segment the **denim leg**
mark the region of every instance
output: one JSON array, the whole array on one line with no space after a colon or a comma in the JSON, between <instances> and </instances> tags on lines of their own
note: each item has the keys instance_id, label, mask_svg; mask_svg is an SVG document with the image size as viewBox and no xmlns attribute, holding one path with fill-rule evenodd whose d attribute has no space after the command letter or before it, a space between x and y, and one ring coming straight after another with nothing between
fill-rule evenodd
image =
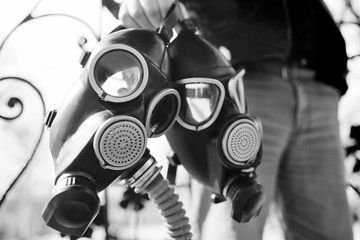
<instances>
[{"instance_id":1,"label":"denim leg","mask_svg":"<svg viewBox=\"0 0 360 240\"><path fill-rule=\"evenodd\" d=\"M249 112L253 116L259 117L262 123L264 136L263 139L263 147L262 162L256 170L259 182L264 186L266 196L266 200L259 216L248 223L239 224L233 221L232 224L236 234L236 239L257 240L262 239L264 225L268 214L270 203L272 202L276 188L278 171L281 158L288 145L293 129L295 106L295 95L292 86L286 81L282 80L281 76L248 72L245 76L244 83Z\"/></svg>"},{"instance_id":2,"label":"denim leg","mask_svg":"<svg viewBox=\"0 0 360 240\"><path fill-rule=\"evenodd\" d=\"M337 108L339 96L335 89L320 83L312 81L297 81L295 83L298 99L296 127L288 148L281 162L278 181L278 199L283 209L283 216L287 226L286 239L290 240L352 240L352 233L349 210L347 204L345 189L343 156L339 138L339 128L337 118Z\"/></svg>"},{"instance_id":3,"label":"denim leg","mask_svg":"<svg viewBox=\"0 0 360 240\"><path fill-rule=\"evenodd\" d=\"M286 232L287 240L299 239L314 240L328 239L347 240L352 239L350 216L347 207L343 169L343 158L340 147L337 117L337 106L339 97L335 89L313 81L309 81L295 86L291 81L282 80L281 76L248 72L244 79L245 92L250 114L261 119L264 133L262 162L256 170L259 182L265 187L266 201L259 216L247 223L238 224L230 218L231 205L230 200L216 205L211 204L202 232L202 239L253 240L262 240L263 230L268 213L270 204L274 199L278 200L283 210L284 220L287 225Z\"/></svg>"},{"instance_id":4,"label":"denim leg","mask_svg":"<svg viewBox=\"0 0 360 240\"><path fill-rule=\"evenodd\" d=\"M253 219L249 222L240 224L234 221L230 216L232 206L230 201L223 202L218 204L210 204L208 212L198 212L199 218L206 218L202 228L201 239L214 240L222 239L231 240L258 240L262 239L263 230L270 204L276 188L278 170L281 157L286 148L291 135L294 120L295 102L293 88L288 82L284 81L278 76L269 77L269 74L247 73L244 80L244 84L249 112L249 114L260 118L262 122L264 135L263 142L263 153L262 162L256 170L259 182L264 186L266 197L266 201L259 216ZM197 195L193 197L200 199Z\"/></svg>"}]
</instances>

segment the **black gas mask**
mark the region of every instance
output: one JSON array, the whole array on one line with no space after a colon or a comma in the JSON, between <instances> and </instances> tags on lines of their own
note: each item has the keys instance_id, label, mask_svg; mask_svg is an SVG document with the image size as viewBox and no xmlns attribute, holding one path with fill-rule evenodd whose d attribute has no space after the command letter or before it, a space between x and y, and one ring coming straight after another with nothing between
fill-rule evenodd
<instances>
[{"instance_id":1,"label":"black gas mask","mask_svg":"<svg viewBox=\"0 0 360 240\"><path fill-rule=\"evenodd\" d=\"M69 92L58 111L50 127L50 147L54 161L56 176L56 185L54 189L54 195L43 211L43 218L49 226L65 234L76 236L83 235L99 211L100 202L97 194L117 179L122 179L126 186L134 188L136 192L146 191L151 199L156 199L165 191L170 191L167 184L160 174L161 167L157 166L156 161L150 154L147 148L147 138L161 136L174 122L180 108L180 97L178 92L172 87L172 83L169 79L170 73L169 58L166 47L166 43L156 31L133 29L126 29L112 32L98 44L92 53L84 56L90 56L84 65L84 71L82 75ZM171 207L179 202L174 198L172 190L159 204L172 197L172 203L166 205ZM181 231L181 234L189 234L190 226L185 224L175 227L170 224L172 230L185 227L188 231ZM178 207L166 212L173 218L175 213L180 211ZM177 220L184 218L184 215L177 215Z\"/></svg>"},{"instance_id":2,"label":"black gas mask","mask_svg":"<svg viewBox=\"0 0 360 240\"><path fill-rule=\"evenodd\" d=\"M262 136L261 123L247 114L247 108L243 88L242 73L237 73L226 59L213 45L197 34L196 28L190 20L184 20L174 26L178 34L168 47L171 60L172 72L171 78L181 97L181 109L176 123L165 134L172 149L185 169L198 181L209 188L214 193L213 200L217 203L229 199L232 203L232 218L239 222L246 222L259 213L264 201L263 187L256 180L255 168L259 165L261 156L261 140Z\"/></svg>"}]
</instances>

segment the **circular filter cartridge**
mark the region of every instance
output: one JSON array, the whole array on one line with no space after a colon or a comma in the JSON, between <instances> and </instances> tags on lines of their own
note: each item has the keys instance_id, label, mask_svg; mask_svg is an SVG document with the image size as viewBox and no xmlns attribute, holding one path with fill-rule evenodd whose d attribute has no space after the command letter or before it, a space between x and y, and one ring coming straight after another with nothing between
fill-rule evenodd
<instances>
[{"instance_id":1,"label":"circular filter cartridge","mask_svg":"<svg viewBox=\"0 0 360 240\"><path fill-rule=\"evenodd\" d=\"M94 146L95 152L100 162L103 167L115 170L121 170L126 169L135 164L143 155L146 149L147 144L146 131L141 122L134 118L126 116L118 116L110 119L103 124L96 133L94 140Z\"/></svg>"},{"instance_id":2,"label":"circular filter cartridge","mask_svg":"<svg viewBox=\"0 0 360 240\"><path fill-rule=\"evenodd\" d=\"M222 145L223 151L228 161L237 166L243 166L248 164L255 160L261 144L261 137L259 132L254 124L251 120L247 119L239 119L231 124L227 129L225 133L223 138Z\"/></svg>"}]
</instances>

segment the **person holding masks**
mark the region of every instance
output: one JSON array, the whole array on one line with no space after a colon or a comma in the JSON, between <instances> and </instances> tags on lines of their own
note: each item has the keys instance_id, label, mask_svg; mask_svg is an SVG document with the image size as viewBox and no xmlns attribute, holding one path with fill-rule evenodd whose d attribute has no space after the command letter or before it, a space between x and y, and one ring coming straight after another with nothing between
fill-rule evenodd
<instances>
[{"instance_id":1,"label":"person holding masks","mask_svg":"<svg viewBox=\"0 0 360 240\"><path fill-rule=\"evenodd\" d=\"M285 238L289 240L349 240L353 239L351 219L345 189L343 154L340 142L338 119L338 100L348 90L345 78L347 71L347 58L344 39L341 34L322 0L183 0L181 4L185 17L191 17L204 37L224 52L236 70L245 69L244 84L249 113L260 118L263 126L263 145L262 162L257 169L258 179L265 189L266 201L259 216L241 225L230 218L231 207L228 202L217 204L207 204L200 202L210 198L210 192L204 188L191 198L199 202L199 226L193 226L201 235L201 239L230 239L261 240L271 201L275 201L281 211ZM174 0L124 0L120 8L119 19L125 27L157 29Z\"/></svg>"}]
</instances>

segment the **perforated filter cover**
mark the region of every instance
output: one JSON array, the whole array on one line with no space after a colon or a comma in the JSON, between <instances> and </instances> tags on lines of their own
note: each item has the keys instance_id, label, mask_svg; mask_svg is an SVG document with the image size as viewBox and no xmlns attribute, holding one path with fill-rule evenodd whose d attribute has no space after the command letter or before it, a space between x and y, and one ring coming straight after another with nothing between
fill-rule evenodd
<instances>
[{"instance_id":1,"label":"perforated filter cover","mask_svg":"<svg viewBox=\"0 0 360 240\"><path fill-rule=\"evenodd\" d=\"M147 141L146 132L144 127L141 122L134 118L126 116L117 116L110 119L101 127L100 127L95 136L94 141L94 146L95 152L100 162L103 167L115 170L121 170L126 169L135 164L139 160L140 160L146 149Z\"/></svg>"},{"instance_id":2,"label":"perforated filter cover","mask_svg":"<svg viewBox=\"0 0 360 240\"><path fill-rule=\"evenodd\" d=\"M226 131L222 143L222 147L225 155L229 161L233 164L237 165L242 166L249 163L255 159L259 150L261 143L261 138L260 134L253 121L246 119L239 119L230 125L230 127Z\"/></svg>"}]
</instances>

